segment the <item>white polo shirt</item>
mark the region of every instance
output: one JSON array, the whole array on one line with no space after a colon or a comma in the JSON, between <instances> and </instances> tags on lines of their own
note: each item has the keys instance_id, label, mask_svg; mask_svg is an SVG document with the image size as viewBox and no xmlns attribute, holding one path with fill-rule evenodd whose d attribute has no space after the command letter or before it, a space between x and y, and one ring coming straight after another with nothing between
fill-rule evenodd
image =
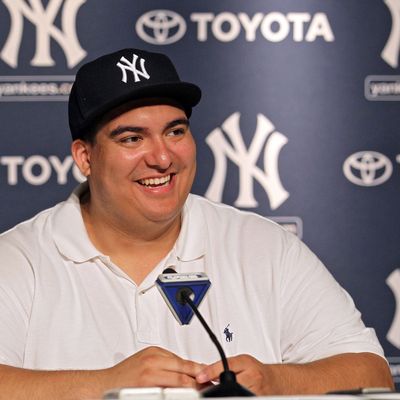
<instances>
[{"instance_id":1,"label":"white polo shirt","mask_svg":"<svg viewBox=\"0 0 400 400\"><path fill-rule=\"evenodd\" d=\"M101 254L89 240L81 215L79 201L80 186L67 200L0 235L0 363L23 368L52 370L65 369L97 369L110 367L141 349L153 345L165 348L187 359L210 364L220 358L217 351L195 316L189 326L182 326L176 321L153 283L166 267L172 266L179 272L204 271L209 277L212 285L199 310L223 345L227 356L247 353L266 363L302 363L345 352L371 352L384 355L373 330L365 327L349 295L342 289L312 252L292 234L265 218L224 205L218 205L198 196L190 195L184 207L182 229L173 251L138 286L105 255ZM223 332L226 327L232 334L231 341L227 341Z\"/></svg>"}]
</instances>

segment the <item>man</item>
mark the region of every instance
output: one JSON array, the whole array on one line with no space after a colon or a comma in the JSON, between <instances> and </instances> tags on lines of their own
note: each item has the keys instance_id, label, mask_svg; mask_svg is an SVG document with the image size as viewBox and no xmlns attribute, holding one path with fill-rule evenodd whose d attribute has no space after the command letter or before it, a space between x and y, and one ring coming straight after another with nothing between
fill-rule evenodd
<instances>
[{"instance_id":1,"label":"man","mask_svg":"<svg viewBox=\"0 0 400 400\"><path fill-rule=\"evenodd\" d=\"M0 272L0 382L3 396L15 398L96 398L109 388L128 386L192 387L199 389L216 380L222 370L215 348L195 318L189 326L180 326L169 312L153 283L167 266L181 272L206 272L213 285L199 309L222 341L224 331L234 334L223 345L239 382L258 395L322 393L333 390L372 386L392 387L390 373L374 331L365 327L353 303L314 255L294 236L264 218L210 202L200 197L189 194L196 171L196 150L188 119L200 96L200 89L192 84L181 82L171 62L166 56L135 49L124 49L86 64L79 70L71 93L69 107L70 125L73 138L72 156L88 183L79 186L69 199L4 233L0 240L1 267Z\"/></svg>"}]
</instances>

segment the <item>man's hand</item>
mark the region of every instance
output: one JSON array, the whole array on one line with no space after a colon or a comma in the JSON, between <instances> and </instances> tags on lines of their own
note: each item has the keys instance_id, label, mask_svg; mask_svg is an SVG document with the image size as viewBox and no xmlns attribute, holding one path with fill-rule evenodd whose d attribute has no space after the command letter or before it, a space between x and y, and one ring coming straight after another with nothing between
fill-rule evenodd
<instances>
[{"instance_id":1,"label":"man's hand","mask_svg":"<svg viewBox=\"0 0 400 400\"><path fill-rule=\"evenodd\" d=\"M101 398L105 390L120 387L190 387L201 389L211 380L217 380L223 369L221 362L207 366L183 359L166 350L155 347L150 347L135 354L113 367L101 370L63 371L36 371L0 365L0 380L3 399L10 398L22 400L43 400L56 398L60 400ZM351 389L363 387L387 387L393 389L393 383L387 363L382 357L369 353L346 353L303 364L263 364L249 355L241 355L227 359L230 369L235 372L239 383L258 395L320 394L335 390Z\"/></svg>"},{"instance_id":2,"label":"man's hand","mask_svg":"<svg viewBox=\"0 0 400 400\"><path fill-rule=\"evenodd\" d=\"M98 370L52 371L38 371L12 367L0 364L0 382L2 390L1 399L11 398L21 400L47 400L53 399L64 400L93 399L101 398L106 390L122 387L190 387L198 389L204 388L201 384L196 382L195 377L206 365L182 359L169 351L156 347L149 347L129 357L120 363L112 367Z\"/></svg>"},{"instance_id":3,"label":"man's hand","mask_svg":"<svg viewBox=\"0 0 400 400\"><path fill-rule=\"evenodd\" d=\"M201 384L197 383L195 377L204 367L204 365L183 359L172 353L164 349L157 347L150 347L136 353L115 366L102 371L106 378L114 387L192 387L200 390Z\"/></svg>"},{"instance_id":4,"label":"man's hand","mask_svg":"<svg viewBox=\"0 0 400 400\"><path fill-rule=\"evenodd\" d=\"M239 383L257 395L277 395L322 394L330 391L372 387L385 387L389 389L394 388L389 368L384 358L372 353L344 353L307 363L301 364L264 364L253 357L248 355L241 355L228 358L229 367L236 375ZM217 362L204 368L196 377L197 382L201 384L218 379L223 367L221 362Z\"/></svg>"},{"instance_id":5,"label":"man's hand","mask_svg":"<svg viewBox=\"0 0 400 400\"><path fill-rule=\"evenodd\" d=\"M238 383L245 387L257 395L264 395L272 393L270 388L268 388L268 376L267 372L268 366L260 362L250 355L239 355L228 359L229 369L235 373ZM217 381L222 371L223 373L223 367L221 362L217 362L203 369L200 374L196 375L196 379L199 384L204 384L211 381Z\"/></svg>"}]
</instances>

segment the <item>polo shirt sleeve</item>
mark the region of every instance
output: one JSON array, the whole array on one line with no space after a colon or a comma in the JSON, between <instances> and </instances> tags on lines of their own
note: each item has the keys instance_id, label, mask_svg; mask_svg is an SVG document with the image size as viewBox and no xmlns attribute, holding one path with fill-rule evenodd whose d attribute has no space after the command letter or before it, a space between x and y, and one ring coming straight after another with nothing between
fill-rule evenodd
<instances>
[{"instance_id":1,"label":"polo shirt sleeve","mask_svg":"<svg viewBox=\"0 0 400 400\"><path fill-rule=\"evenodd\" d=\"M301 241L294 239L284 257L281 281L281 301L282 307L281 340L282 362L300 363L307 362L346 352L370 352L383 356L383 351L373 329L365 326L357 309L350 295L342 288L316 256Z\"/></svg>"},{"instance_id":2,"label":"polo shirt sleeve","mask_svg":"<svg viewBox=\"0 0 400 400\"><path fill-rule=\"evenodd\" d=\"M0 364L18 367L23 367L25 345L28 332L29 321L34 292L34 276L29 255L23 247L23 243L17 240L9 240L13 235L4 234L0 236Z\"/></svg>"}]
</instances>

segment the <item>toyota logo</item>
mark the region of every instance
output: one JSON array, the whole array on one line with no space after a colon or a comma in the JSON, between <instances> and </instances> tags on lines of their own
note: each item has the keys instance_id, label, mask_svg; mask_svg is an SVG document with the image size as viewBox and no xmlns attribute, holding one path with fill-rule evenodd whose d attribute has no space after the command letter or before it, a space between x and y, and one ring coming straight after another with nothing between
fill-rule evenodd
<instances>
[{"instance_id":1,"label":"toyota logo","mask_svg":"<svg viewBox=\"0 0 400 400\"><path fill-rule=\"evenodd\" d=\"M183 37L186 31L186 22L180 15L175 12L168 10L152 10L142 15L136 22L136 32L141 39L151 44L160 45L165 45L177 42L179 40Z\"/></svg>"},{"instance_id":2,"label":"toyota logo","mask_svg":"<svg viewBox=\"0 0 400 400\"><path fill-rule=\"evenodd\" d=\"M371 151L362 151L353 154L346 159L343 165L343 173L350 182L360 186L376 186L384 183L390 178L393 169L391 161L384 155L380 153Z\"/></svg>"}]
</instances>

